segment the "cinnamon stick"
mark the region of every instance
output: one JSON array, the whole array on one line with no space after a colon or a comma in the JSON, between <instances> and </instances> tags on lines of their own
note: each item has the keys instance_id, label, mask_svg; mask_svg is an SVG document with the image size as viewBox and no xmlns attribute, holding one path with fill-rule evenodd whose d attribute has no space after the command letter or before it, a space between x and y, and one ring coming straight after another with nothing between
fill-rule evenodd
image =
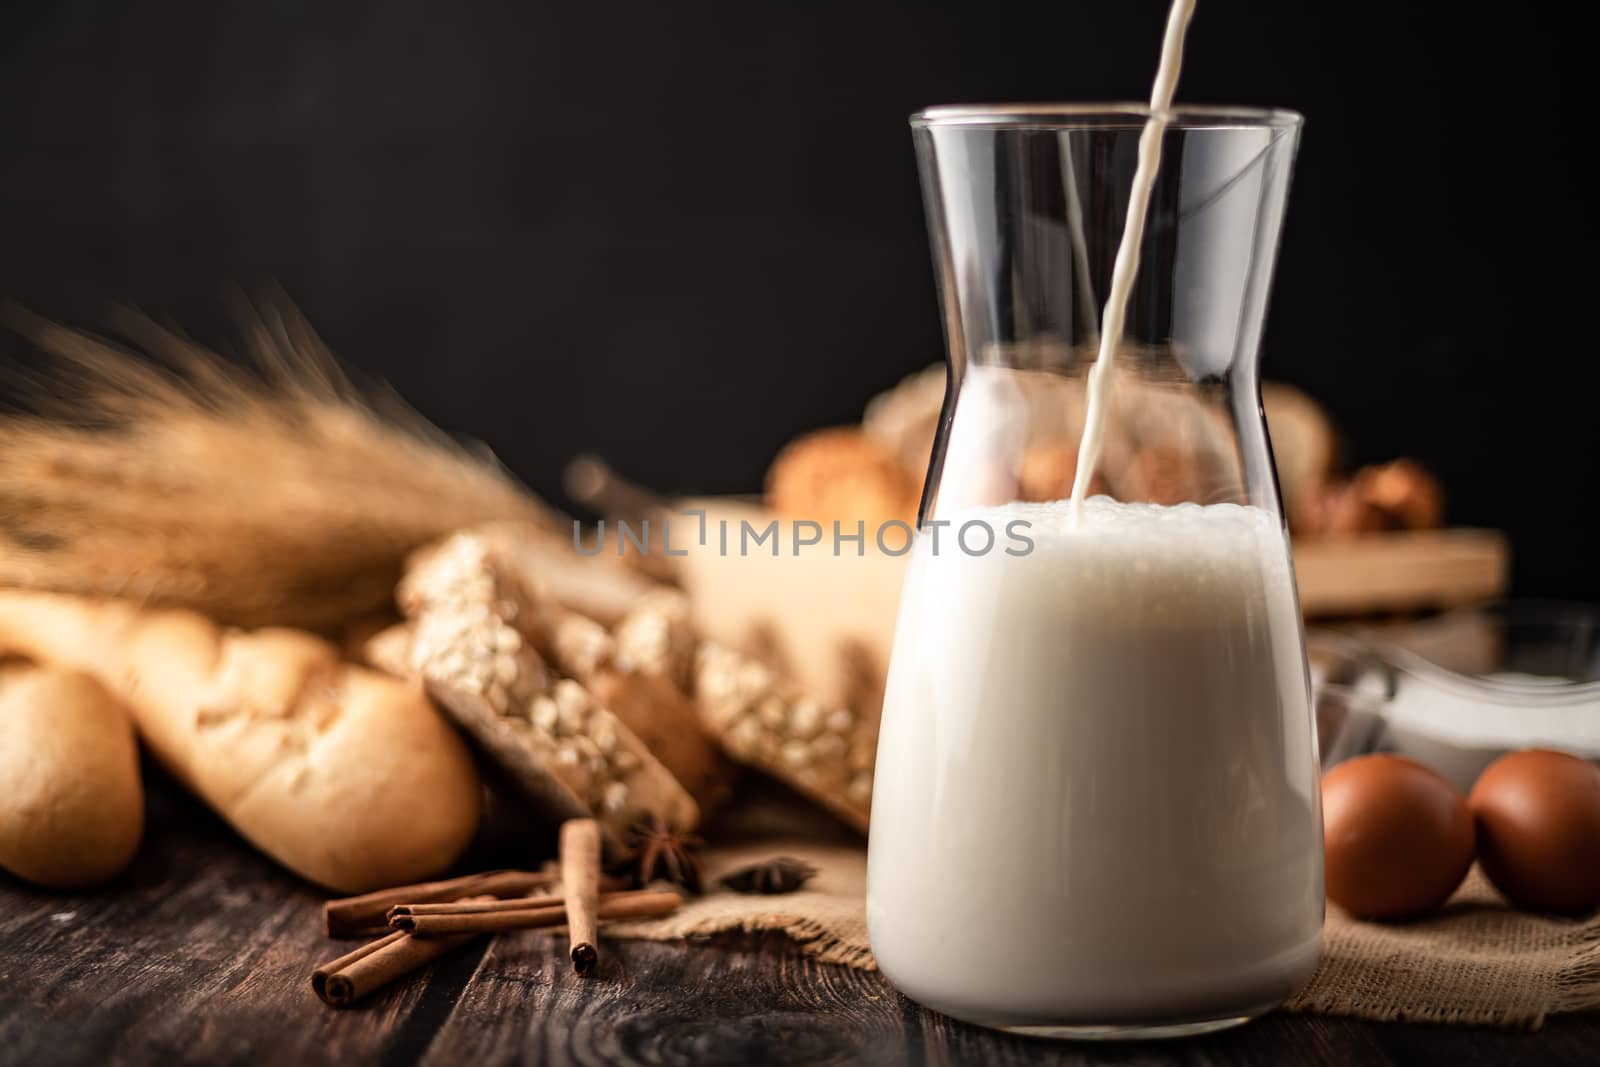
<instances>
[{"instance_id":1,"label":"cinnamon stick","mask_svg":"<svg viewBox=\"0 0 1600 1067\"><path fill-rule=\"evenodd\" d=\"M332 1007L344 1007L414 971L473 938L472 934L426 940L420 940L402 931L395 931L354 950L316 969L311 980L313 991ZM459 902L464 905L488 899L479 897Z\"/></svg>"},{"instance_id":2,"label":"cinnamon stick","mask_svg":"<svg viewBox=\"0 0 1600 1067\"><path fill-rule=\"evenodd\" d=\"M565 897L560 894L545 895L478 901L467 901L409 904L398 905L390 909L387 918L392 927L395 918L420 915L467 914L540 908L563 904Z\"/></svg>"},{"instance_id":3,"label":"cinnamon stick","mask_svg":"<svg viewBox=\"0 0 1600 1067\"><path fill-rule=\"evenodd\" d=\"M565 898L562 893L472 901L434 902L400 904L390 908L385 920L392 926L392 920L398 916L504 911L543 907L563 903ZM626 883L618 878L607 876L600 879L599 886L603 892L610 894L621 889Z\"/></svg>"},{"instance_id":4,"label":"cinnamon stick","mask_svg":"<svg viewBox=\"0 0 1600 1067\"><path fill-rule=\"evenodd\" d=\"M404 976L473 939L474 934L424 939L397 931L351 954L355 959L345 962L348 957L329 963L313 974L313 988L324 1001L334 1007L344 1007Z\"/></svg>"},{"instance_id":5,"label":"cinnamon stick","mask_svg":"<svg viewBox=\"0 0 1600 1067\"><path fill-rule=\"evenodd\" d=\"M403 931L395 930L388 935L366 944L316 969L312 975L311 982L314 992L320 997L327 1000L326 985L328 977L343 970L358 961L382 949L407 936Z\"/></svg>"},{"instance_id":6,"label":"cinnamon stick","mask_svg":"<svg viewBox=\"0 0 1600 1067\"><path fill-rule=\"evenodd\" d=\"M601 838L598 821L590 818L568 820L561 825L559 850L561 873L569 931L569 955L579 976L589 976L598 964L597 933Z\"/></svg>"},{"instance_id":7,"label":"cinnamon stick","mask_svg":"<svg viewBox=\"0 0 1600 1067\"><path fill-rule=\"evenodd\" d=\"M395 926L420 938L446 937L464 934L493 933L513 930L559 926L568 923L567 911L563 903L548 906L485 912L457 912L446 914L396 915L393 921ZM648 917L670 914L683 902L675 892L643 890L601 896L596 909L596 920Z\"/></svg>"},{"instance_id":8,"label":"cinnamon stick","mask_svg":"<svg viewBox=\"0 0 1600 1067\"><path fill-rule=\"evenodd\" d=\"M541 909L557 906L564 907L566 898L562 893L514 898L492 899L481 897L448 902L436 902L396 905L388 914L392 927L394 919L422 916L473 914ZM616 879L602 879L603 891L596 896L599 903L640 897L640 891L620 891L615 889Z\"/></svg>"},{"instance_id":9,"label":"cinnamon stick","mask_svg":"<svg viewBox=\"0 0 1600 1067\"><path fill-rule=\"evenodd\" d=\"M480 873L452 879L384 889L358 896L328 901L324 906L325 929L330 938L352 937L389 930L385 918L389 910L398 904L453 900L471 896L509 896L526 894L531 890L553 885L555 876L540 872L502 870Z\"/></svg>"}]
</instances>

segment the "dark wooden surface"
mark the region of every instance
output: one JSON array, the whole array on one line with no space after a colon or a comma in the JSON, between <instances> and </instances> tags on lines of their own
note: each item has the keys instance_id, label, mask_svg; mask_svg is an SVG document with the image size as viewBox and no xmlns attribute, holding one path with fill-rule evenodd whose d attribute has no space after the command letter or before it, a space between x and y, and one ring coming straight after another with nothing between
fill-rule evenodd
<instances>
[{"instance_id":1,"label":"dark wooden surface","mask_svg":"<svg viewBox=\"0 0 1600 1067\"><path fill-rule=\"evenodd\" d=\"M1160 1044L1065 1045L995 1034L926 1012L897 994L879 975L811 962L780 936L724 938L690 944L610 943L599 978L579 981L562 962L560 936L531 931L472 945L351 1010L333 1011L314 998L307 981L312 968L344 950L322 937L318 894L274 868L166 781L153 781L147 841L133 869L112 887L85 895L44 894L0 874L0 1064L42 1067L58 1064L364 1064L401 1065L508 1064L1082 1064L1588 1064L1600 1061L1600 1017L1556 1019L1536 1034L1367 1023L1279 1014L1226 1034Z\"/></svg>"}]
</instances>

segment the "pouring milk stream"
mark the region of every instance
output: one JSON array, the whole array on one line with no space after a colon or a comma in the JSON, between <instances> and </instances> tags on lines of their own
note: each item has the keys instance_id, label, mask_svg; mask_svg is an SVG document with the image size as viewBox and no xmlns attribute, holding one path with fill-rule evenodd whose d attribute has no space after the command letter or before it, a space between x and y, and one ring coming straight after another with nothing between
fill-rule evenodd
<instances>
[{"instance_id":1,"label":"pouring milk stream","mask_svg":"<svg viewBox=\"0 0 1600 1067\"><path fill-rule=\"evenodd\" d=\"M1080 444L1072 495L1074 522L1078 520L1094 472L1101 455L1108 397L1113 379L1110 368L1124 332L1128 299L1139 267L1140 253L1151 194L1160 166L1163 137L1171 119L1171 108L1181 67L1183 44L1195 5L1194 0L1174 0L1169 14L1156 78L1152 90L1149 115L1140 136L1137 161L1123 233L1114 263L1111 285L1102 318L1097 360L1088 374L1086 422Z\"/></svg>"}]
</instances>

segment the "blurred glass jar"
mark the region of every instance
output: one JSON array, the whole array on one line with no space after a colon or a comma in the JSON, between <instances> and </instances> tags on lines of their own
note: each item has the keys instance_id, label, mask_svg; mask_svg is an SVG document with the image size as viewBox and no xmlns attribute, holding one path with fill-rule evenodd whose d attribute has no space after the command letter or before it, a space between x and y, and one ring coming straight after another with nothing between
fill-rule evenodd
<instances>
[{"instance_id":1,"label":"blurred glass jar","mask_svg":"<svg viewBox=\"0 0 1600 1067\"><path fill-rule=\"evenodd\" d=\"M1533 747L1555 748L1600 761L1600 607L1557 602L1511 601L1451 611L1425 621L1386 627L1314 632L1310 640L1324 766L1366 751L1393 751L1425 762L1467 792L1487 764L1506 752Z\"/></svg>"}]
</instances>

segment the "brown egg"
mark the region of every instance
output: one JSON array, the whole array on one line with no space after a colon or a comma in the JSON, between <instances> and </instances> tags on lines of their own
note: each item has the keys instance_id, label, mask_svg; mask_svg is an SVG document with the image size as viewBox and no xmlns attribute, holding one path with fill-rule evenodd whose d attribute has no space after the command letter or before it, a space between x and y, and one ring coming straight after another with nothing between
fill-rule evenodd
<instances>
[{"instance_id":1,"label":"brown egg","mask_svg":"<svg viewBox=\"0 0 1600 1067\"><path fill-rule=\"evenodd\" d=\"M1535 749L1502 756L1483 771L1472 791L1469 802L1476 821L1479 858L1485 874L1511 902L1524 909L1578 915L1600 906L1600 765L1563 752Z\"/></svg>"},{"instance_id":2,"label":"brown egg","mask_svg":"<svg viewBox=\"0 0 1600 1067\"><path fill-rule=\"evenodd\" d=\"M1376 754L1357 757L1338 765L1324 777L1322 786L1325 833L1326 889L1328 898L1356 917L1375 919L1417 918L1443 904L1460 884L1471 865L1474 852L1473 821L1464 796L1442 776L1415 761L1393 755Z\"/></svg>"}]
</instances>

